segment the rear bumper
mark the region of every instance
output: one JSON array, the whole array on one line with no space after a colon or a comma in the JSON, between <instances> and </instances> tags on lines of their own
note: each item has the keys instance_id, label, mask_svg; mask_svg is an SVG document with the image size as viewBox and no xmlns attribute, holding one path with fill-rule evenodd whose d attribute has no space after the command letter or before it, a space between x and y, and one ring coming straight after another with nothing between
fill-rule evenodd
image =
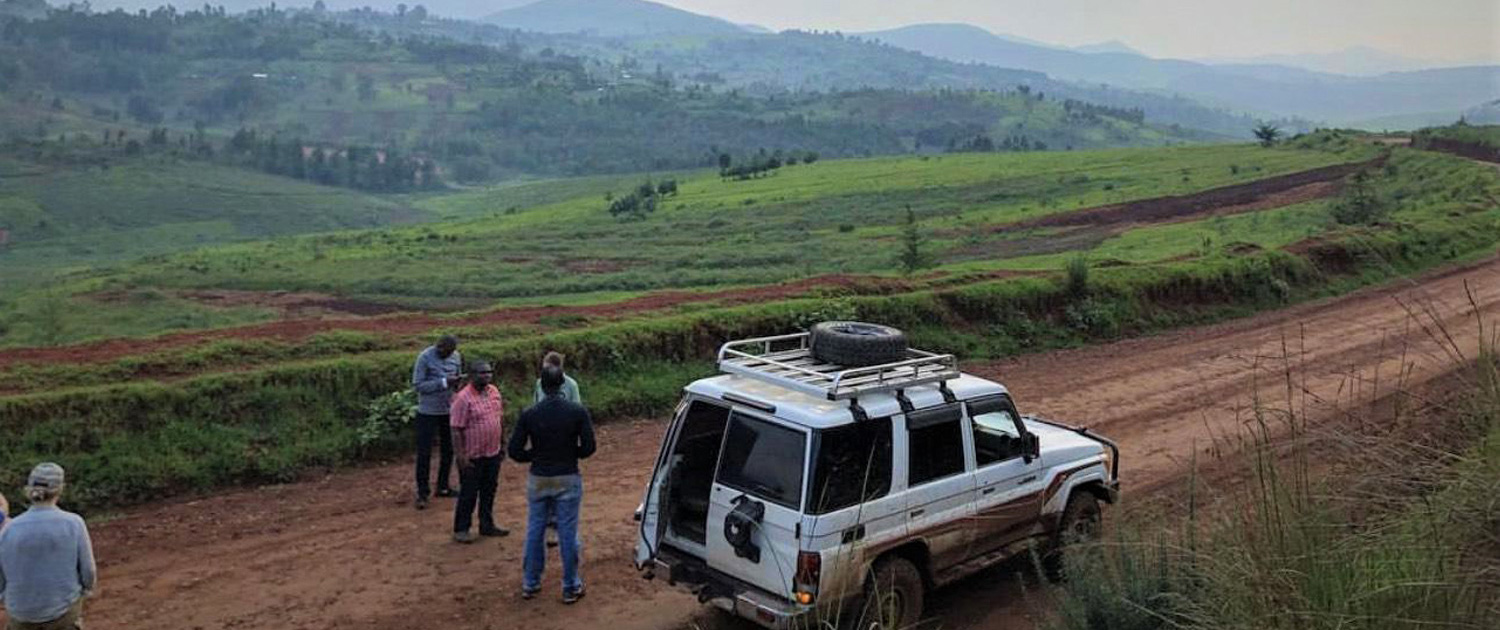
<instances>
[{"instance_id":1,"label":"rear bumper","mask_svg":"<svg viewBox=\"0 0 1500 630\"><path fill-rule=\"evenodd\" d=\"M709 604L766 628L784 630L799 627L798 622L814 609L809 606L802 606L710 568L700 559L663 544L650 568L651 574L658 578L665 578L670 585L695 594L700 602Z\"/></svg>"}]
</instances>

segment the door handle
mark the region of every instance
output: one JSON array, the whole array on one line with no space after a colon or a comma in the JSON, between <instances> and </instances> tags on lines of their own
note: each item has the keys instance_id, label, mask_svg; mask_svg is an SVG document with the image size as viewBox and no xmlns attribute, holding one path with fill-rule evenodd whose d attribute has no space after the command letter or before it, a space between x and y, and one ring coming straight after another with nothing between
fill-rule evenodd
<instances>
[{"instance_id":1,"label":"door handle","mask_svg":"<svg viewBox=\"0 0 1500 630\"><path fill-rule=\"evenodd\" d=\"M981 495L986 495L993 494L997 489L993 487L988 487L981 490Z\"/></svg>"},{"instance_id":2,"label":"door handle","mask_svg":"<svg viewBox=\"0 0 1500 630\"><path fill-rule=\"evenodd\" d=\"M1024 485L1036 481L1037 479L1036 475L1031 475L1020 480L1017 485Z\"/></svg>"},{"instance_id":3,"label":"door handle","mask_svg":"<svg viewBox=\"0 0 1500 630\"><path fill-rule=\"evenodd\" d=\"M919 517L925 514L925 509L918 509L910 512L910 517L915 518Z\"/></svg>"}]
</instances>

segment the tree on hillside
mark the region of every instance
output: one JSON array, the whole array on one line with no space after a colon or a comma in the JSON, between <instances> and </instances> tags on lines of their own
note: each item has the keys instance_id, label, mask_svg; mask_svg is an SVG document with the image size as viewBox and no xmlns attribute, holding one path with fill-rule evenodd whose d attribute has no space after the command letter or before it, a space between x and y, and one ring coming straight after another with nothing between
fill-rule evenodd
<instances>
[{"instance_id":1,"label":"tree on hillside","mask_svg":"<svg viewBox=\"0 0 1500 630\"><path fill-rule=\"evenodd\" d=\"M1340 197L1331 207L1331 215L1340 225L1367 225L1377 223L1384 215L1384 207L1371 182L1371 175L1365 170L1358 171L1346 182Z\"/></svg>"},{"instance_id":2,"label":"tree on hillside","mask_svg":"<svg viewBox=\"0 0 1500 630\"><path fill-rule=\"evenodd\" d=\"M909 276L930 265L930 256L924 251L925 240L920 231L917 219L909 204L906 208L906 217L902 229L901 243L902 247L897 261L904 274Z\"/></svg>"},{"instance_id":3,"label":"tree on hillside","mask_svg":"<svg viewBox=\"0 0 1500 630\"><path fill-rule=\"evenodd\" d=\"M1267 123L1262 123L1253 130L1254 135L1260 142L1261 146L1269 148L1274 145L1281 135L1281 130L1274 125Z\"/></svg>"}]
</instances>

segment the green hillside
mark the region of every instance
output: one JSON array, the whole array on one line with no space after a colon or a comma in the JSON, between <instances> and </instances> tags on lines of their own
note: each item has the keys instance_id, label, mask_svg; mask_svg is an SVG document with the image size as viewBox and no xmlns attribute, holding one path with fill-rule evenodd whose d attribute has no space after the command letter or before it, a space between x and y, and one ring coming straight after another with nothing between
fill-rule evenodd
<instances>
[{"instance_id":1,"label":"green hillside","mask_svg":"<svg viewBox=\"0 0 1500 630\"><path fill-rule=\"evenodd\" d=\"M379 226L421 218L423 213L392 200L199 161L141 157L114 159L92 167L45 164L0 158L0 229L8 230L8 243L0 251L0 283L20 282L45 278L44 272L226 242L308 232Z\"/></svg>"},{"instance_id":2,"label":"green hillside","mask_svg":"<svg viewBox=\"0 0 1500 630\"><path fill-rule=\"evenodd\" d=\"M937 261L972 265L976 248L991 262L1024 253L1007 251L1008 241L1042 231L986 233L973 228L1050 215L1089 206L1202 190L1356 159L1369 154L1262 149L1245 145L1160 149L1012 154L957 154L929 157L828 161L783 167L768 176L742 181L708 172L677 179L678 193L662 197L657 210L637 220L611 218L605 198L629 194L646 176L507 186L414 200L421 211L461 219L413 227L325 234L206 248L123 266L118 271L80 278L81 286L183 290L311 291L421 305L459 298L494 301L533 297L555 300L667 288L688 289L763 283L832 272L895 273L897 227L910 205L933 236L930 246Z\"/></svg>"},{"instance_id":3,"label":"green hillside","mask_svg":"<svg viewBox=\"0 0 1500 630\"><path fill-rule=\"evenodd\" d=\"M972 82L957 89L898 81L865 91L844 80L831 85L839 91L756 94L679 80L672 68L640 69L639 62L570 55L498 40L487 46L412 30L377 30L320 12L264 9L233 17L220 11L158 10L147 14L91 13L75 8L53 11L43 20L0 16L0 136L32 142L97 142L122 130L141 143L154 130L200 159L377 192L423 190L444 183L488 182L521 176L559 176L707 167L724 152L740 158L763 150L814 151L827 158L944 151L987 134L997 149L1155 146L1215 138L1186 128L1147 124L1139 108L1106 106L1012 81ZM424 25L427 20L407 15L379 21Z\"/></svg>"}]
</instances>

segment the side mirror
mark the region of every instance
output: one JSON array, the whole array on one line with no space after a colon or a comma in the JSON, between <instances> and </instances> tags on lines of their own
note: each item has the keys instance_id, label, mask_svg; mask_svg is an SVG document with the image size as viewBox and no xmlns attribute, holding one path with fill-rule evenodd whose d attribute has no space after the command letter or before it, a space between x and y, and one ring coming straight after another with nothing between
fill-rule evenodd
<instances>
[{"instance_id":1,"label":"side mirror","mask_svg":"<svg viewBox=\"0 0 1500 630\"><path fill-rule=\"evenodd\" d=\"M1023 439L1023 446L1025 454L1028 459L1036 459L1040 457L1040 443L1039 436L1033 433L1027 433Z\"/></svg>"}]
</instances>

